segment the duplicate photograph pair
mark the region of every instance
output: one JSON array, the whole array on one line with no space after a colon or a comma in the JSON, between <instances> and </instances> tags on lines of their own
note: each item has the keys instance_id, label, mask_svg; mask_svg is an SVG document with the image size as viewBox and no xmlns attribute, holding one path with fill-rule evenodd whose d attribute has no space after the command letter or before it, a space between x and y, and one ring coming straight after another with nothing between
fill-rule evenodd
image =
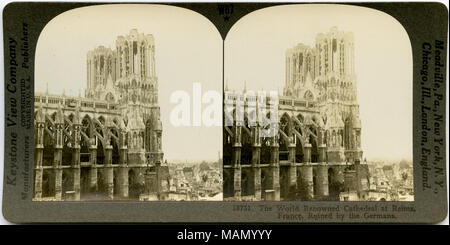
<instances>
[{"instance_id":1,"label":"duplicate photograph pair","mask_svg":"<svg viewBox=\"0 0 450 245\"><path fill-rule=\"evenodd\" d=\"M41 33L36 50L35 115L36 146L34 190L33 201L88 201L92 200L193 201L327 200L332 201L414 201L412 170L412 67L411 50L407 33L395 19L384 13L366 8L340 5L314 5L280 6L259 10L249 14L234 24L223 43L218 31L206 18L190 10L163 5L105 5L79 8L64 13L51 20Z\"/></svg>"},{"instance_id":2,"label":"duplicate photograph pair","mask_svg":"<svg viewBox=\"0 0 450 245\"><path fill-rule=\"evenodd\" d=\"M217 17L181 4L94 4L40 3L50 11L42 15L43 28L24 20L19 30L12 13L19 12L17 3L5 7L5 28L17 29L17 34L4 28L5 48L5 87L14 77L19 94L5 92L5 101L18 100L22 119L12 126L5 125L5 181L15 178L8 169L11 162L18 162L17 172L28 176L17 176L17 185L5 184L4 193L21 192L19 200L34 210L48 210L52 206L75 212L87 211L101 215L104 206L127 209L135 204L136 210L110 216L101 221L145 221L141 213L166 221L183 219L213 221L216 215L194 216L200 209L209 214L216 205L223 206L219 216L231 212L230 218L259 220L256 214L262 210L270 213L270 220L282 222L352 222L350 212L361 213L354 222L397 222L417 213L423 193L441 193L445 189L445 157L440 160L435 155L445 150L445 139L440 133L445 125L445 57L446 41L438 38L444 31L436 29L436 38L423 41L426 35L412 27L411 19L394 17L387 12L397 11L407 17L407 8L417 12L417 4L402 8L394 3L370 7L346 4L269 4L265 7L255 5L238 16L245 4L203 4L213 12L218 11ZM23 150L22 142L29 142L30 149L12 159L7 155L11 147ZM60 219L53 215L47 217L43 214L30 220L52 221ZM30 128L24 127L27 102L30 106ZM426 8L443 13L440 5L422 4ZM9 131L28 132L11 139ZM24 58L24 47L31 54L28 63ZM11 115L8 101L4 120ZM17 66L10 66L13 55ZM80 222L99 220L92 217ZM174 213L163 212L166 206Z\"/></svg>"}]
</instances>

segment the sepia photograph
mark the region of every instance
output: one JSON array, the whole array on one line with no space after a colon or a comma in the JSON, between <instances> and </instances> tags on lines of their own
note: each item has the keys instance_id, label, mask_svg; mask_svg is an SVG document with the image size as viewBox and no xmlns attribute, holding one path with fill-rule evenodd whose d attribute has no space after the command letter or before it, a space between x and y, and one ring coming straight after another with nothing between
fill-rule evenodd
<instances>
[{"instance_id":1,"label":"sepia photograph","mask_svg":"<svg viewBox=\"0 0 450 245\"><path fill-rule=\"evenodd\" d=\"M181 224L168 239L176 241L267 240L281 236L287 229L215 228L208 231L188 224L279 224L448 223L447 144L445 140L447 108L446 83L448 23L448 3L379 2L317 3L245 2L98 2L94 0L75 2L26 2L8 0L1 5L3 14L4 110L2 140L4 168L0 168L2 222L14 224L47 223L154 223ZM154 234L168 234L163 227Z\"/></svg>"},{"instance_id":2,"label":"sepia photograph","mask_svg":"<svg viewBox=\"0 0 450 245\"><path fill-rule=\"evenodd\" d=\"M364 7L337 5L312 5L275 6L255 11L242 18L232 27L225 40L224 128L223 132L224 172L224 200L231 201L414 201L412 149L412 52L408 34L399 22L388 14Z\"/></svg>"},{"instance_id":3,"label":"sepia photograph","mask_svg":"<svg viewBox=\"0 0 450 245\"><path fill-rule=\"evenodd\" d=\"M36 50L35 71L35 134L34 201L97 201L101 200L178 201L222 201L221 128L195 124L195 108L191 119L190 104L196 103L196 93L214 91L219 96L222 89L222 40L215 26L201 15L190 10L177 7L161 5L103 5L78 8L60 14L46 25L39 38ZM221 97L216 102L204 99L195 105L201 110L210 107L221 107ZM217 113L219 122L221 113Z\"/></svg>"}]
</instances>

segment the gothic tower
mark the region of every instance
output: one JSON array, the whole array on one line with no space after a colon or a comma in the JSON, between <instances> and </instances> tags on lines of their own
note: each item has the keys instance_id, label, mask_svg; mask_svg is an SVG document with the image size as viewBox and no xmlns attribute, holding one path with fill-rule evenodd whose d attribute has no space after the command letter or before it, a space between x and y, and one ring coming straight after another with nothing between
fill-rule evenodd
<instances>
[{"instance_id":1,"label":"gothic tower","mask_svg":"<svg viewBox=\"0 0 450 245\"><path fill-rule=\"evenodd\" d=\"M109 90L113 90L112 81L115 81L116 75L116 57L115 53L109 48L103 46L99 46L93 50L88 52L87 57L87 84L86 97L88 98L100 100L111 100L111 98L106 99L106 89L109 85ZM109 81L112 84L108 84ZM110 92L115 92L113 91L107 91Z\"/></svg>"},{"instance_id":2,"label":"gothic tower","mask_svg":"<svg viewBox=\"0 0 450 245\"><path fill-rule=\"evenodd\" d=\"M109 102L116 102L121 113L127 130L128 156L130 162L150 163L163 162L163 155L160 144L161 145L162 124L160 118L160 108L158 102L158 79L156 75L155 54L155 44L153 35L138 33L137 29L132 29L126 36L117 36L115 49L108 48L101 46L87 53L87 84L86 97L98 100L105 100Z\"/></svg>"},{"instance_id":3,"label":"gothic tower","mask_svg":"<svg viewBox=\"0 0 450 245\"><path fill-rule=\"evenodd\" d=\"M362 154L360 142L361 132L361 123L359 117L359 106L357 100L357 83L354 66L354 38L352 33L340 31L333 26L328 33L321 33L316 36L314 48L301 43L286 51L286 77L284 95L307 101L315 101L320 112L325 128L324 142L327 146L328 162L355 162L361 160Z\"/></svg>"}]
</instances>

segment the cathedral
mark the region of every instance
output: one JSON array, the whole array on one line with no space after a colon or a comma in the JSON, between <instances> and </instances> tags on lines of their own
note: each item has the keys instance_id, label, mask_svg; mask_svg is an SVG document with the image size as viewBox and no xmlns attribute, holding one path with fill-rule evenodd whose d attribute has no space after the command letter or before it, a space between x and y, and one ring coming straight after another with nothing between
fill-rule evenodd
<instances>
[{"instance_id":1,"label":"cathedral","mask_svg":"<svg viewBox=\"0 0 450 245\"><path fill-rule=\"evenodd\" d=\"M224 200L339 200L339 194L353 192L363 200L368 186L368 168L362 161L361 136L361 121L359 117L359 106L357 100L357 81L354 68L354 39L352 33L341 31L334 27L327 33L317 34L313 47L300 43L285 52L285 87L275 103L268 101L262 103L258 102L258 97L239 92L225 90L224 105L224 113L232 115L235 123L224 127ZM269 111L272 107L278 113L271 115L276 131L272 138L261 134L262 125L249 125L247 121L261 111ZM238 117L239 110L236 105L244 105L244 117Z\"/></svg>"},{"instance_id":2,"label":"cathedral","mask_svg":"<svg viewBox=\"0 0 450 245\"><path fill-rule=\"evenodd\" d=\"M114 49L100 46L87 53L87 88L84 96L75 97L45 93L35 93L35 167L34 200L164 200L167 195L169 178L167 163L163 161L162 142L162 125L158 100L158 80L155 69L155 43L152 35L139 33L134 28L127 35L117 37Z\"/></svg>"}]
</instances>

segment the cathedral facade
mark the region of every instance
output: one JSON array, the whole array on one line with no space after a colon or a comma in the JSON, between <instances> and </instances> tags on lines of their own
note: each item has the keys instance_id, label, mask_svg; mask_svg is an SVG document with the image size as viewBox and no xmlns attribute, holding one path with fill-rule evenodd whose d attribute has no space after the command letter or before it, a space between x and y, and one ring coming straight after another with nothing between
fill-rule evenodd
<instances>
[{"instance_id":1,"label":"cathedral facade","mask_svg":"<svg viewBox=\"0 0 450 245\"><path fill-rule=\"evenodd\" d=\"M226 90L224 99L225 113L233 116L234 123L224 127L224 200L339 200L339 194L343 192L356 192L362 199L368 183L368 168L362 161L361 136L361 121L359 117L359 106L357 100L357 81L354 68L354 39L352 33L343 32L334 27L327 33L317 35L313 47L301 43L287 50L285 55L286 61L285 86L282 95L272 102L269 97L261 102L261 97L250 95L245 91L238 93ZM260 133L265 127L261 124L249 125L248 121L262 111L272 110L276 111L275 115L268 115L275 132L270 138ZM237 105L243 105L241 111ZM236 115L241 112L243 116Z\"/></svg>"},{"instance_id":2,"label":"cathedral facade","mask_svg":"<svg viewBox=\"0 0 450 245\"><path fill-rule=\"evenodd\" d=\"M100 46L87 53L87 88L84 96L75 97L62 95L52 95L47 93L35 93L35 171L34 200L104 200L119 199L164 200L168 187L168 165L163 161L162 142L162 124L160 118L160 109L158 101L158 80L155 69L155 45L153 36L139 33L134 28L128 35L117 37L115 49Z\"/></svg>"}]
</instances>

